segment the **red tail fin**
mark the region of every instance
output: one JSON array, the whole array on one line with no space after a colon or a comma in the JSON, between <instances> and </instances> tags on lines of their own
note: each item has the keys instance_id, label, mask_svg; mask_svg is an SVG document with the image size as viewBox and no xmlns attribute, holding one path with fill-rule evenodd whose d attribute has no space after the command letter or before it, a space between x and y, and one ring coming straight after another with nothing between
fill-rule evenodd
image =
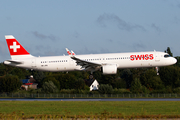
<instances>
[{"instance_id":1,"label":"red tail fin","mask_svg":"<svg viewBox=\"0 0 180 120\"><path fill-rule=\"evenodd\" d=\"M5 37L7 42L8 48L11 56L22 55L30 55L23 47L12 35L6 35Z\"/></svg>"}]
</instances>

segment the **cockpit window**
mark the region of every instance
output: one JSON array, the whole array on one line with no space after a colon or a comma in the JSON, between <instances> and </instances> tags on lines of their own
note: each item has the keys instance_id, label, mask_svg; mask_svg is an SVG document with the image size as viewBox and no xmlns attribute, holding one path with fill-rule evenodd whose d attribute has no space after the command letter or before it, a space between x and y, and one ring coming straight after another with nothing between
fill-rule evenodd
<instances>
[{"instance_id":1,"label":"cockpit window","mask_svg":"<svg viewBox=\"0 0 180 120\"><path fill-rule=\"evenodd\" d=\"M171 57L169 54L165 54L164 56L165 58L170 57Z\"/></svg>"}]
</instances>

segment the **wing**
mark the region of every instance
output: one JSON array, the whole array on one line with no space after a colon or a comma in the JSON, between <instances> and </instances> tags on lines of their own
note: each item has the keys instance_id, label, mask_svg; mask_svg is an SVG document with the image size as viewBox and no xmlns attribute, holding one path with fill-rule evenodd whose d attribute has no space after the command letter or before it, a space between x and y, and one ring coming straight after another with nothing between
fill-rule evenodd
<instances>
[{"instance_id":1,"label":"wing","mask_svg":"<svg viewBox=\"0 0 180 120\"><path fill-rule=\"evenodd\" d=\"M76 61L77 65L83 66L80 68L84 68L84 70L93 72L94 71L95 71L101 68L102 65L98 63L87 61L80 59L74 56L71 57L71 58Z\"/></svg>"}]
</instances>

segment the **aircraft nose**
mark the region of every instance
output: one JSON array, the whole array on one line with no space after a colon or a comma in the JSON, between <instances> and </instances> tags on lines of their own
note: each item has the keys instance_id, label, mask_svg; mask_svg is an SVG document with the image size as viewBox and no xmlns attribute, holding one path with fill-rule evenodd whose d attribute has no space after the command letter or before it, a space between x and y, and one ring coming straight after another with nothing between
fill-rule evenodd
<instances>
[{"instance_id":1,"label":"aircraft nose","mask_svg":"<svg viewBox=\"0 0 180 120\"><path fill-rule=\"evenodd\" d=\"M175 57L173 60L173 64L174 64L178 61L177 60Z\"/></svg>"},{"instance_id":2,"label":"aircraft nose","mask_svg":"<svg viewBox=\"0 0 180 120\"><path fill-rule=\"evenodd\" d=\"M177 59L175 57L174 60L174 64L177 63Z\"/></svg>"}]
</instances>

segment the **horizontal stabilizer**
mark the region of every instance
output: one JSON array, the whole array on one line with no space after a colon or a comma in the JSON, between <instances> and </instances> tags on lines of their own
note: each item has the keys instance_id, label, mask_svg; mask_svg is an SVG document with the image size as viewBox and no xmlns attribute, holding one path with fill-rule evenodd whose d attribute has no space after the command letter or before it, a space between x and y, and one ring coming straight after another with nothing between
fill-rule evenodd
<instances>
[{"instance_id":1,"label":"horizontal stabilizer","mask_svg":"<svg viewBox=\"0 0 180 120\"><path fill-rule=\"evenodd\" d=\"M4 61L4 64L23 64L23 61L15 60L8 60Z\"/></svg>"}]
</instances>

